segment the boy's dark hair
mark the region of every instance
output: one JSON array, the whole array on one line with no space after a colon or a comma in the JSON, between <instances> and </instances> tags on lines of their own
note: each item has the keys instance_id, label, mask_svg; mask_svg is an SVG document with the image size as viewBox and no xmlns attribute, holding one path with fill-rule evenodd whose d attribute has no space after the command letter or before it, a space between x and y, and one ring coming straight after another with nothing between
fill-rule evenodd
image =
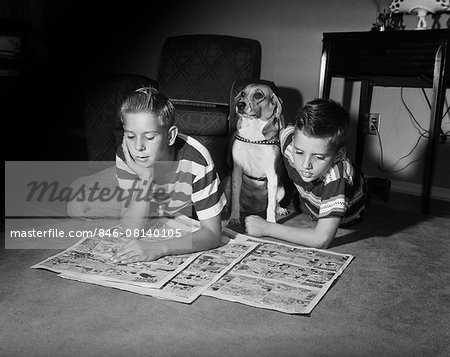
<instances>
[{"instance_id":1,"label":"boy's dark hair","mask_svg":"<svg viewBox=\"0 0 450 357\"><path fill-rule=\"evenodd\" d=\"M344 144L349 131L349 122L350 120L348 111L338 103L332 100L322 99L315 99L305 104L298 112L295 127L299 130L303 131L305 135L324 139L329 138L329 143L338 151Z\"/></svg>"},{"instance_id":2,"label":"boy's dark hair","mask_svg":"<svg viewBox=\"0 0 450 357\"><path fill-rule=\"evenodd\" d=\"M175 115L175 109L173 105L167 97L156 89L152 87L142 87L131 94L125 99L121 106L119 113L121 121L123 122L125 114L132 113L148 113L156 115L159 123L162 127L167 129L174 125Z\"/></svg>"}]
</instances>

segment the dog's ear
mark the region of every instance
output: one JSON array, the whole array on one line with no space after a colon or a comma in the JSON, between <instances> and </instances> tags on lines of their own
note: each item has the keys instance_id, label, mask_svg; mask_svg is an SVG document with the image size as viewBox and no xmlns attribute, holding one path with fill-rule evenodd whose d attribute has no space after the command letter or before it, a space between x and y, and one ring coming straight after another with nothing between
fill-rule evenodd
<instances>
[{"instance_id":1,"label":"dog's ear","mask_svg":"<svg viewBox=\"0 0 450 357\"><path fill-rule=\"evenodd\" d=\"M236 104L238 101L242 96L242 94L243 88L241 89L239 89L233 100L234 107L235 105L236 107Z\"/></svg>"},{"instance_id":2,"label":"dog's ear","mask_svg":"<svg viewBox=\"0 0 450 357\"><path fill-rule=\"evenodd\" d=\"M277 95L273 93L270 98L271 103L274 107L274 113L270 119L267 122L263 128L262 132L267 140L272 140L279 137L278 136L280 129L284 128L284 118L282 112L282 101Z\"/></svg>"},{"instance_id":3,"label":"dog's ear","mask_svg":"<svg viewBox=\"0 0 450 357\"><path fill-rule=\"evenodd\" d=\"M286 127L285 119L283 114L280 114L279 118L279 122L280 130L283 129L287 128Z\"/></svg>"},{"instance_id":4,"label":"dog's ear","mask_svg":"<svg viewBox=\"0 0 450 357\"><path fill-rule=\"evenodd\" d=\"M273 105L276 106L276 110L275 114L278 118L281 116L282 112L282 102L281 98L279 98L276 94L272 94L271 98L270 99Z\"/></svg>"},{"instance_id":5,"label":"dog's ear","mask_svg":"<svg viewBox=\"0 0 450 357\"><path fill-rule=\"evenodd\" d=\"M282 100L276 94L272 94L271 99L272 104L276 106L275 115L278 119L280 127L280 129L286 128L285 127L285 122L284 117L282 111Z\"/></svg>"}]
</instances>

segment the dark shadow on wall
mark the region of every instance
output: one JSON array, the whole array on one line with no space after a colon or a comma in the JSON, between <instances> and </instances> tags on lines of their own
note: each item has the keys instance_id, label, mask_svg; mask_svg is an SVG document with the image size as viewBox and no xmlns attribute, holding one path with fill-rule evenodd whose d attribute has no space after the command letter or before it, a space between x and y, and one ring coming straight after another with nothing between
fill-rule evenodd
<instances>
[{"instance_id":1,"label":"dark shadow on wall","mask_svg":"<svg viewBox=\"0 0 450 357\"><path fill-rule=\"evenodd\" d=\"M283 87L278 87L278 92L281 99L283 103L283 113L285 118L286 124L294 124L296 119L296 115L298 111L303 105L303 97L301 93L295 88ZM280 203L283 208L291 204L293 204L296 209L299 209L299 204L298 193L293 183L289 178L286 171L284 171L282 176L282 180L285 188L285 195L283 199Z\"/></svg>"},{"instance_id":2,"label":"dark shadow on wall","mask_svg":"<svg viewBox=\"0 0 450 357\"><path fill-rule=\"evenodd\" d=\"M286 122L287 123L295 124L296 115L298 111L303 105L303 97L301 93L295 88L283 87L278 87L279 96L283 102L283 112Z\"/></svg>"}]
</instances>

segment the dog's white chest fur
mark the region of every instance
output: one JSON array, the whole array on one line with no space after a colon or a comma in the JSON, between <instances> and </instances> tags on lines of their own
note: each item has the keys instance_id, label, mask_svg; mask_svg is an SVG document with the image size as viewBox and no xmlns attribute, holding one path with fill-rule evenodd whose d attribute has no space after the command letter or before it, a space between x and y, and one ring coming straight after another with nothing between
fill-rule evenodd
<instances>
[{"instance_id":1,"label":"dog's white chest fur","mask_svg":"<svg viewBox=\"0 0 450 357\"><path fill-rule=\"evenodd\" d=\"M264 177L275 172L275 166L274 164L280 156L280 148L276 145L269 145L248 143L239 140L235 140L232 149L233 160L241 167L244 174L254 177ZM240 124L237 134L250 141L262 141L266 139L262 132L267 122L259 119L247 118L240 118Z\"/></svg>"},{"instance_id":2,"label":"dog's white chest fur","mask_svg":"<svg viewBox=\"0 0 450 357\"><path fill-rule=\"evenodd\" d=\"M266 175L275 174L275 164L280 156L280 150L278 146L274 145L263 145L253 144L235 140L233 145L232 152L234 163L238 165L242 168L242 172L246 175L259 178L268 177ZM254 139L258 141L262 139Z\"/></svg>"},{"instance_id":3,"label":"dog's white chest fur","mask_svg":"<svg viewBox=\"0 0 450 357\"><path fill-rule=\"evenodd\" d=\"M264 140L265 138L263 134L262 134L264 126L265 126L266 122L262 120L250 118L241 118L240 123L240 127L238 130L238 134L243 137L249 140L254 141Z\"/></svg>"}]
</instances>

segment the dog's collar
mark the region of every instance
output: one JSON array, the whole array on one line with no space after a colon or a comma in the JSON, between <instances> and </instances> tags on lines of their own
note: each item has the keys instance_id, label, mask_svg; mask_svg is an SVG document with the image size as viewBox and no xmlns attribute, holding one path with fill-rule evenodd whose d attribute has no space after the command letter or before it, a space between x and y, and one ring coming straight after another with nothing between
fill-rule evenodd
<instances>
[{"instance_id":1,"label":"dog's collar","mask_svg":"<svg viewBox=\"0 0 450 357\"><path fill-rule=\"evenodd\" d=\"M236 135L235 138L236 139L243 142L255 144L266 145L275 145L279 146L280 145L280 141L278 139L276 140L259 140L253 141L240 136L241 135Z\"/></svg>"},{"instance_id":2,"label":"dog's collar","mask_svg":"<svg viewBox=\"0 0 450 357\"><path fill-rule=\"evenodd\" d=\"M260 181L266 181L267 179L267 177L255 177L245 174L243 174L247 177L253 180Z\"/></svg>"}]
</instances>

